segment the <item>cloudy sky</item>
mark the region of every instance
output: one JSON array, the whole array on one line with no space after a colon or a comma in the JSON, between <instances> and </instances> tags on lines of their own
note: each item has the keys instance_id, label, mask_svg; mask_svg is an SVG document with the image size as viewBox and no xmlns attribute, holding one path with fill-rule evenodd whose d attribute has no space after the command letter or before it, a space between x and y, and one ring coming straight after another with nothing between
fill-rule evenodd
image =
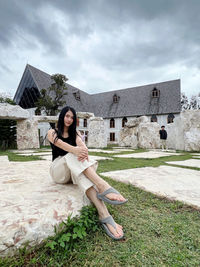
<instances>
[{"instance_id":1,"label":"cloudy sky","mask_svg":"<svg viewBox=\"0 0 200 267\"><path fill-rule=\"evenodd\" d=\"M181 78L181 89L189 96L200 92L200 0L89 0L0 0L0 93L5 92L13 96L16 90L25 67L28 63L50 74L61 73L66 75L69 79L69 83L89 93L93 93L125 88Z\"/></svg>"}]
</instances>

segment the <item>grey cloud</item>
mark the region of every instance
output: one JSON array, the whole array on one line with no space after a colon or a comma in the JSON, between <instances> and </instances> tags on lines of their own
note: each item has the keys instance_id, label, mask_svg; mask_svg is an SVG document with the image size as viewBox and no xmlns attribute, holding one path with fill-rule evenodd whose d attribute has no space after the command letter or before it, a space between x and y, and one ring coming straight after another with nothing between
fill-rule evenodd
<instances>
[{"instance_id":1,"label":"grey cloud","mask_svg":"<svg viewBox=\"0 0 200 267\"><path fill-rule=\"evenodd\" d=\"M137 70L142 73L142 69L157 74L156 70L169 65L179 63L183 64L187 67L199 67L200 37L199 32L200 18L199 14L200 8L200 0L194 0L122 0L61 0L57 1L53 0L19 0L12 0L6 1L0 0L0 46L2 49L10 47L11 52L14 45L18 44L17 49L21 46L21 50L18 55L23 54L23 49L30 52L41 53L40 47L42 47L43 61L47 56L52 59L52 63L55 73L61 59L63 64L75 72L79 65L81 60L97 65L106 72L114 72L113 77L120 72L124 74L133 72ZM69 44L63 40L63 36L66 36L69 42L75 36L83 47L89 43L89 50L82 55L82 50L77 50L77 56L72 59L66 53ZM52 18L51 9L58 15L62 15L65 20L62 24L56 20L47 18ZM100 42L94 43L92 37L95 33ZM128 27L129 31L127 32L130 36L123 35L123 31ZM95 84L95 80L88 76L91 80L87 83ZM44 18L40 10L46 10L46 15ZM90 84L90 88L95 87ZM40 63L40 65L48 63Z\"/></svg>"}]
</instances>

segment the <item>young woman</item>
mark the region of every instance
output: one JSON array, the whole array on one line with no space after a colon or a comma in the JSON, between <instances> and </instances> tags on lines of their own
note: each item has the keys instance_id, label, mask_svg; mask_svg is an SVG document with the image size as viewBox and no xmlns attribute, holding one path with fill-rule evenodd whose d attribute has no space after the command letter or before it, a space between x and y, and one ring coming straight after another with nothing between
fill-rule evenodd
<instances>
[{"instance_id":1,"label":"young woman","mask_svg":"<svg viewBox=\"0 0 200 267\"><path fill-rule=\"evenodd\" d=\"M50 129L48 132L48 138L51 144L53 161L50 170L51 178L57 183L62 183L60 184L68 183L71 179L74 184L77 184L84 193L96 207L99 214L99 219L107 234L112 238L116 240L121 240L124 236L122 226L116 223L109 213L105 204L103 203L106 202L115 205L123 204L128 201L123 196L100 177L96 174L97 162L89 160L87 147L86 147L76 129L76 113L74 109L68 106L64 107L60 113L56 129Z\"/></svg>"}]
</instances>

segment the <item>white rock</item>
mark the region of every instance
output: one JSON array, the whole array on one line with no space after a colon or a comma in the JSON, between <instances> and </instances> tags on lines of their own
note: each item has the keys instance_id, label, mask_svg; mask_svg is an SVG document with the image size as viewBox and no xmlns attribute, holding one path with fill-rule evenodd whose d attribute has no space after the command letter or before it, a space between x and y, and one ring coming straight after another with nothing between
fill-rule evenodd
<instances>
[{"instance_id":1,"label":"white rock","mask_svg":"<svg viewBox=\"0 0 200 267\"><path fill-rule=\"evenodd\" d=\"M17 121L17 145L18 149L38 148L40 147L39 143L38 126L38 121L34 119L31 120L27 119L25 120L21 120Z\"/></svg>"},{"instance_id":2,"label":"white rock","mask_svg":"<svg viewBox=\"0 0 200 267\"><path fill-rule=\"evenodd\" d=\"M174 120L174 123L167 126L168 130L168 147L180 150L193 151L200 151L200 110L187 110L182 112L181 111L180 118Z\"/></svg>"},{"instance_id":3,"label":"white rock","mask_svg":"<svg viewBox=\"0 0 200 267\"><path fill-rule=\"evenodd\" d=\"M147 122L143 123L140 123L139 127L138 128L138 147L143 148L149 148L147 149L154 148L159 148L160 146L160 138L159 133L160 127L158 123L154 122Z\"/></svg>"},{"instance_id":4,"label":"white rock","mask_svg":"<svg viewBox=\"0 0 200 267\"><path fill-rule=\"evenodd\" d=\"M107 145L107 138L105 130L104 121L101 117L92 117L89 119L88 136L88 147L94 147L99 148L108 146Z\"/></svg>"},{"instance_id":5,"label":"white rock","mask_svg":"<svg viewBox=\"0 0 200 267\"><path fill-rule=\"evenodd\" d=\"M29 112L22 108L18 105L13 105L6 103L0 103L0 118L3 119L11 119L16 120L25 119L29 118Z\"/></svg>"}]
</instances>

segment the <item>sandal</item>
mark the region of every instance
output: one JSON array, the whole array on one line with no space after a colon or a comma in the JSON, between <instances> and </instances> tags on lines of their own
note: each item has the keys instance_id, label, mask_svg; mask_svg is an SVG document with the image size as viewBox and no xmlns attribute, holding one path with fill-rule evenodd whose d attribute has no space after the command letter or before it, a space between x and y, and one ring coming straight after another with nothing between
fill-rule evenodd
<instances>
[{"instance_id":1,"label":"sandal","mask_svg":"<svg viewBox=\"0 0 200 267\"><path fill-rule=\"evenodd\" d=\"M103 219L99 220L102 226L106 232L108 236L115 240L120 240L124 238L124 235L120 237L115 237L109 229L106 224L110 224L111 225L116 229L116 224L112 216L111 215Z\"/></svg>"},{"instance_id":2,"label":"sandal","mask_svg":"<svg viewBox=\"0 0 200 267\"><path fill-rule=\"evenodd\" d=\"M101 200L110 204L116 205L120 205L125 203L129 200L126 199L125 201L114 200L111 200L105 196L107 195L105 194L111 193L120 194L117 190L112 187L110 187L110 188L106 190L102 193L100 194L101 193L97 193L97 198Z\"/></svg>"}]
</instances>

